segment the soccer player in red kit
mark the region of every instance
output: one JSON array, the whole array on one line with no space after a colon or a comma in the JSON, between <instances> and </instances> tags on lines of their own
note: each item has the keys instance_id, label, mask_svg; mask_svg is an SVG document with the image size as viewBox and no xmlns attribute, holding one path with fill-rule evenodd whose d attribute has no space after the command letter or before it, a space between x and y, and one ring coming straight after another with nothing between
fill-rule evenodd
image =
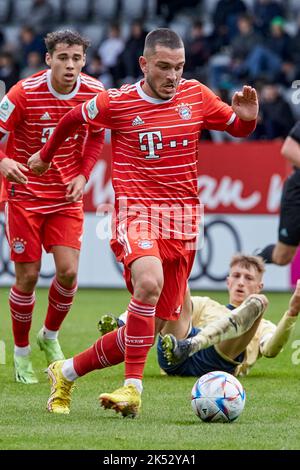
<instances>
[{"instance_id":1,"label":"soccer player in red kit","mask_svg":"<svg viewBox=\"0 0 300 470\"><path fill-rule=\"evenodd\" d=\"M44 325L37 337L38 345L45 353L48 364L64 357L57 338L59 329L72 304L77 287L77 276L79 256L83 227L83 215L82 198L84 187L103 144L103 133L84 124L69 136L54 157L51 168L43 178L38 177L26 167L28 159L33 151L38 151L47 140L63 115L80 103L84 102L103 90L102 83L80 72L85 64L86 52L89 42L76 32L66 30L49 33L45 39L47 48L46 61L49 68L17 83L0 102L0 132L2 136L9 132L6 153L0 152L0 170L4 178L6 197L6 231L11 253L11 258L15 264L16 281L10 292L9 299L15 347L14 352L15 376L17 382L32 384L38 381L33 369L30 356L29 334L35 301L34 289L38 279L41 263L42 246L48 252L53 253L56 269L56 274L49 291L49 303Z\"/></svg>"},{"instance_id":2,"label":"soccer player in red kit","mask_svg":"<svg viewBox=\"0 0 300 470\"><path fill-rule=\"evenodd\" d=\"M51 412L68 413L73 380L89 372L119 363L125 359L125 385L112 393L102 393L99 398L103 408L111 408L125 416L136 416L141 406L142 378L146 358L155 336L155 314L158 331L166 320L178 318L195 254L195 245L190 243L197 237L197 211L199 204L197 193L197 165L199 136L202 128L225 130L236 136L246 136L255 128L258 106L256 91L249 86L234 95L231 107L224 103L205 86L195 80L182 79L185 56L183 43L180 37L171 30L162 28L151 32L146 36L144 52L139 62L145 78L140 82L104 92L83 105L75 108L62 119L53 136L41 151L31 157L28 163L32 170L41 173L47 169L54 153L63 140L81 124L86 121L94 129L105 127L112 129L113 173L113 182L116 198L115 224L111 246L118 260L123 261L127 286L132 295L128 308L128 321L125 328L121 328L102 337L90 348L71 359L54 363L48 369L52 387L47 409Z\"/></svg>"}]
</instances>

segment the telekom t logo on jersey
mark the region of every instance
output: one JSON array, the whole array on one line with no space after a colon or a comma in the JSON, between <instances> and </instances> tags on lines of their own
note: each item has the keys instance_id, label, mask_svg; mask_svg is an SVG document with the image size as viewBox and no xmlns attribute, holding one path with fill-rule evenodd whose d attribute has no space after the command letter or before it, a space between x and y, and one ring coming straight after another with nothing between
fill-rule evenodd
<instances>
[{"instance_id":1,"label":"telekom t logo on jersey","mask_svg":"<svg viewBox=\"0 0 300 470\"><path fill-rule=\"evenodd\" d=\"M139 133L139 137L140 149L143 151L148 151L148 155L145 156L146 159L158 159L160 155L156 155L155 152L157 150L162 150L163 148L162 136L161 131L152 131L150 132L145 132ZM172 148L176 148L179 143L175 140L171 140L168 145ZM186 147L188 144L188 140L183 138L182 143L183 147Z\"/></svg>"},{"instance_id":2,"label":"telekom t logo on jersey","mask_svg":"<svg viewBox=\"0 0 300 470\"><path fill-rule=\"evenodd\" d=\"M46 127L42 129L42 132L41 143L45 144L47 141L52 135L55 129L55 127ZM76 134L72 137L69 137L65 140L68 141L72 138L76 139L78 138L78 134Z\"/></svg>"}]
</instances>

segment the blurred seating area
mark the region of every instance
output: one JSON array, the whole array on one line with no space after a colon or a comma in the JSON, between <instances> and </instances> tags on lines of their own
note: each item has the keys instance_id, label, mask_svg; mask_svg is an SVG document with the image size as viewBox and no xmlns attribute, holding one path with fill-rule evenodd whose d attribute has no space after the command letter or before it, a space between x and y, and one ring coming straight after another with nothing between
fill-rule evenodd
<instances>
[{"instance_id":1,"label":"blurred seating area","mask_svg":"<svg viewBox=\"0 0 300 470\"><path fill-rule=\"evenodd\" d=\"M141 77L137 59L142 53L146 33L156 27L169 27L181 34L186 46L186 64L184 76L188 78L196 78L209 86L226 101L230 102L232 94L244 84L250 84L256 87L260 95L261 109L258 126L251 139L267 139L284 138L295 120L300 118L300 93L296 90L300 85L300 0L63 0L0 0L0 80L4 81L7 90L17 81L44 68L44 58L45 50L43 38L47 32L59 29L76 29L91 40L92 45L89 51L85 72L103 81L106 87L120 86L124 83L132 83ZM210 133L205 137L218 141L219 133Z\"/></svg>"}]
</instances>

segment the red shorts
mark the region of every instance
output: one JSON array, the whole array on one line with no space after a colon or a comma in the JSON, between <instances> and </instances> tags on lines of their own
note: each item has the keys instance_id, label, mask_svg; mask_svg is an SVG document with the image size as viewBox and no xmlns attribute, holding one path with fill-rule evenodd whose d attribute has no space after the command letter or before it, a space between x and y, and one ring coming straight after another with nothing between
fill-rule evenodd
<instances>
[{"instance_id":1,"label":"red shorts","mask_svg":"<svg viewBox=\"0 0 300 470\"><path fill-rule=\"evenodd\" d=\"M187 282L192 269L195 255L195 250L191 250L187 248L189 243L183 240L167 240L163 239L151 240L130 240L128 233L122 240L122 242L115 239L111 240L111 247L118 261L123 263L124 267L124 276L128 290L133 294L133 287L131 281L131 273L130 266L133 261L144 256L154 256L160 259L162 263L164 276L164 285L156 307L156 316L164 320L178 320L181 310L187 286Z\"/></svg>"},{"instance_id":2,"label":"red shorts","mask_svg":"<svg viewBox=\"0 0 300 470\"><path fill-rule=\"evenodd\" d=\"M47 252L51 252L53 246L65 246L80 250L83 231L83 210L74 210L66 209L48 214L42 214L24 209L23 203L15 202L13 203L9 202L6 205L6 235L10 246L11 260L17 262L33 262L41 260L42 250L42 246Z\"/></svg>"}]
</instances>

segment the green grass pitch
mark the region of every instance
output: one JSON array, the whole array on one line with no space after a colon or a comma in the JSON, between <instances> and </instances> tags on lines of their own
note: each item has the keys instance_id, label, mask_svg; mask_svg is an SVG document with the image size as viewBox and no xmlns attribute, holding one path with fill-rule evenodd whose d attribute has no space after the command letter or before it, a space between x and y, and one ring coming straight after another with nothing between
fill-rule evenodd
<instances>
[{"instance_id":1,"label":"green grass pitch","mask_svg":"<svg viewBox=\"0 0 300 470\"><path fill-rule=\"evenodd\" d=\"M0 367L0 449L103 449L107 450L124 449L168 450L229 449L300 449L300 402L299 393L300 365L292 364L292 353L300 361L300 340L297 353L292 347L295 340L300 339L300 317L293 336L283 352L275 359L260 359L248 377L241 379L247 394L245 410L237 422L230 424L204 424L193 414L190 403L190 394L195 378L174 378L161 376L156 362L155 347L150 353L145 372L142 414L136 420L126 420L109 410L103 411L98 404L97 397L101 392L113 390L123 384L123 365L101 371L96 371L77 381L77 387L74 393L71 412L68 416L49 415L46 411L46 403L49 392L49 386L43 370L45 366L43 353L39 351L35 341L35 336L42 324L47 303L47 290L38 289L31 336L33 364L39 376L40 384L28 386L14 383L12 360L12 343L10 318L7 304L8 288L1 288L0 293L1 325L0 339L5 341L7 364ZM97 322L100 315L106 312L118 313L124 310L130 297L124 290L88 290L80 289L71 312L64 323L60 338L63 349L67 357L83 350L97 339ZM271 304L265 317L277 322L287 305L289 294L268 294ZM205 293L224 303L228 300L226 293Z\"/></svg>"}]
</instances>

